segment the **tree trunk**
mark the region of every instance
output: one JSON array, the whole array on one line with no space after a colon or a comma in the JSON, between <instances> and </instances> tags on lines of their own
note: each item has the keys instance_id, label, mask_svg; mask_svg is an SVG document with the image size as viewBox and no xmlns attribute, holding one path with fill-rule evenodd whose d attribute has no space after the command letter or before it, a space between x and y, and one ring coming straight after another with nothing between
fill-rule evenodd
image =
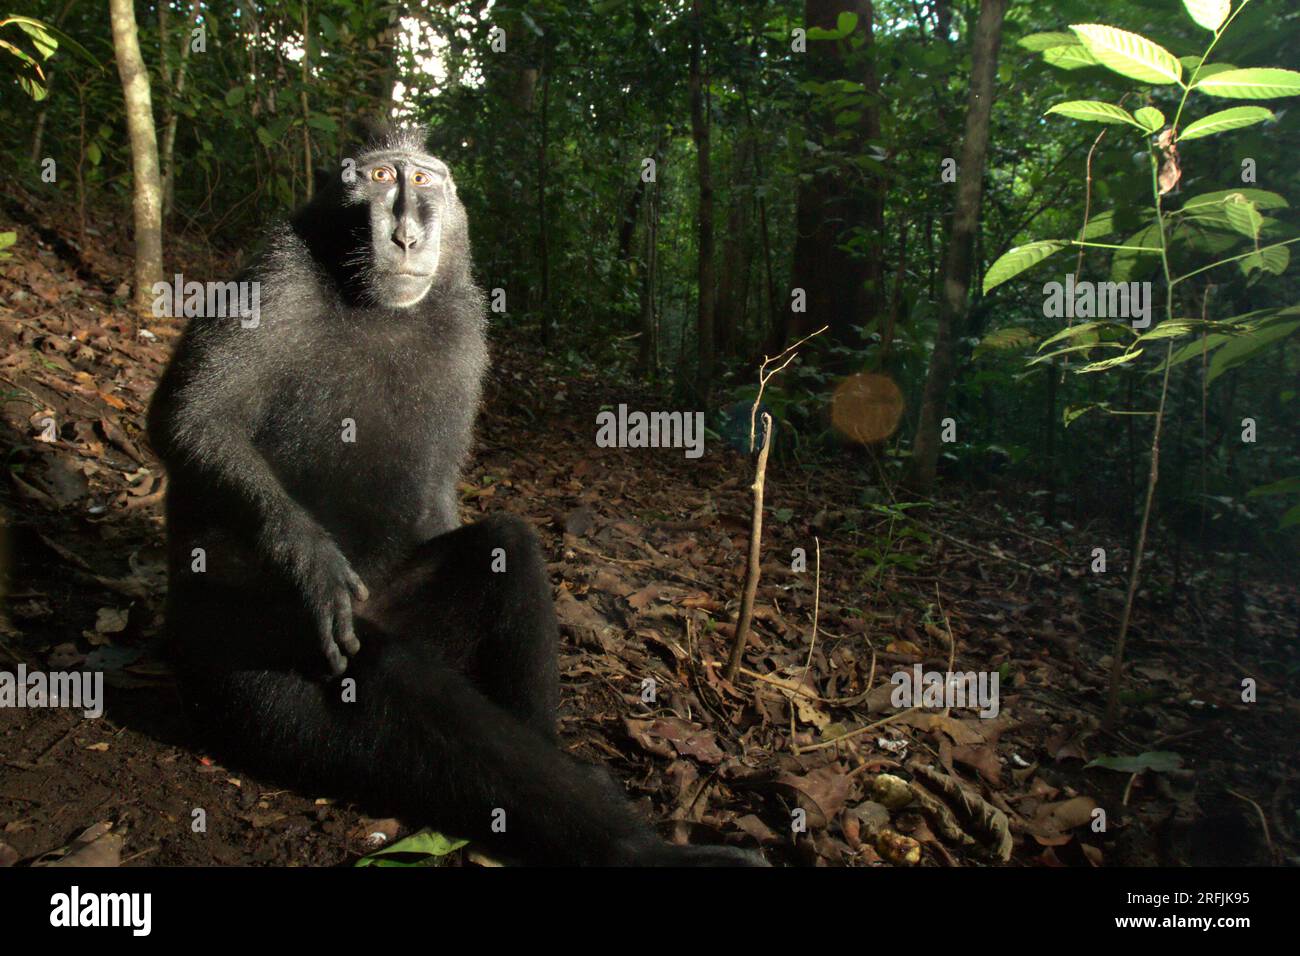
<instances>
[{"instance_id":1,"label":"tree trunk","mask_svg":"<svg viewBox=\"0 0 1300 956\"><path fill-rule=\"evenodd\" d=\"M179 114L170 103L165 111L165 129L162 154L163 208L164 219L169 218L173 212L175 177L173 157ZM187 26L184 31L181 52L174 85L174 95L178 100L184 93L188 61L192 40L192 32L196 27L201 11L199 0L191 0L191 8ZM165 63L166 49L166 37L162 36L159 41L164 45L160 55ZM160 33L162 33L162 12L167 6L161 3L160 8ZM170 86L169 70L163 73L166 81Z\"/></svg>"},{"instance_id":2,"label":"tree trunk","mask_svg":"<svg viewBox=\"0 0 1300 956\"><path fill-rule=\"evenodd\" d=\"M636 224L647 184L639 170L633 192L629 196L625 204L619 231L617 246L616 257L619 261L625 262L631 257L632 245L634 237Z\"/></svg>"},{"instance_id":3,"label":"tree trunk","mask_svg":"<svg viewBox=\"0 0 1300 956\"><path fill-rule=\"evenodd\" d=\"M939 452L940 428L955 370L954 347L961 335L974 263L972 255L982 200L982 188L1002 26L1008 0L982 0L972 43L972 67L964 138L961 155L956 206L945 252L936 336L907 477L908 487L925 494L934 486Z\"/></svg>"},{"instance_id":4,"label":"tree trunk","mask_svg":"<svg viewBox=\"0 0 1300 956\"><path fill-rule=\"evenodd\" d=\"M653 378L658 376L657 357L658 353L655 292L656 288L658 227L659 211L658 192L659 156L656 154L656 182L647 185L647 191L645 226L645 252L641 291L641 326L638 359L638 372Z\"/></svg>"},{"instance_id":5,"label":"tree trunk","mask_svg":"<svg viewBox=\"0 0 1300 956\"><path fill-rule=\"evenodd\" d=\"M715 353L724 356L732 353L738 330L742 326L748 295L749 261L752 249L749 233L750 210L753 199L748 188L748 168L753 145L750 137L741 132L733 148L731 168L731 193L718 287L715 328Z\"/></svg>"},{"instance_id":6,"label":"tree trunk","mask_svg":"<svg viewBox=\"0 0 1300 956\"><path fill-rule=\"evenodd\" d=\"M134 231L135 235L134 304L137 313L148 314L153 298L152 287L162 277L161 198L158 152L148 75L140 51L136 19L132 0L110 0L109 9L115 56L124 94L126 117L132 157Z\"/></svg>"},{"instance_id":7,"label":"tree trunk","mask_svg":"<svg viewBox=\"0 0 1300 956\"><path fill-rule=\"evenodd\" d=\"M900 224L900 231L897 255L897 260L890 306L886 319L886 325L881 331L881 342L878 363L878 368L886 368L897 325L901 317L905 281L907 272L907 252L909 225L907 220L903 219Z\"/></svg>"},{"instance_id":8,"label":"tree trunk","mask_svg":"<svg viewBox=\"0 0 1300 956\"><path fill-rule=\"evenodd\" d=\"M305 193L308 200L312 199L314 188L314 177L310 128L308 121L310 114L307 90L309 80L310 24L307 0L303 0L302 11L303 56L301 62L301 74L300 105L303 125L302 130L303 152L303 169L305 180Z\"/></svg>"},{"instance_id":9,"label":"tree trunk","mask_svg":"<svg viewBox=\"0 0 1300 956\"><path fill-rule=\"evenodd\" d=\"M699 203L698 215L697 314L697 334L698 356L696 391L699 401L707 406L712 382L714 355L714 262L713 187L710 160L710 133L707 118L701 62L703 23L703 0L693 0L692 27L689 68L689 83L692 136L697 152Z\"/></svg>"},{"instance_id":10,"label":"tree trunk","mask_svg":"<svg viewBox=\"0 0 1300 956\"><path fill-rule=\"evenodd\" d=\"M825 324L836 341L853 348L862 347L861 337L854 327L869 325L879 313L883 283L883 259L875 246L883 232L884 185L877 177L864 178L859 170L843 167L817 172L799 187L796 206L796 238L793 252L792 285L804 291L806 311L793 314L786 323L789 336L802 336ZM856 128L854 151L866 152L868 141L880 139L878 89L873 60L873 5L871 0L805 0L805 24L834 29L839 15L846 12L858 14L857 31L865 31L867 46L855 56L863 57L864 67L850 78L861 82L868 93ZM806 55L811 79L823 82L845 78L844 53L841 41L813 41ZM820 144L842 134L830 111L818 109L808 122L807 139ZM843 248L845 241L863 229L871 248L851 252Z\"/></svg>"},{"instance_id":11,"label":"tree trunk","mask_svg":"<svg viewBox=\"0 0 1300 956\"><path fill-rule=\"evenodd\" d=\"M763 333L761 337L764 354L777 354L782 351L786 340L789 310L778 308L772 256L772 246L765 198L757 196L757 205L759 216L759 233L763 253L766 302L766 321L762 324ZM765 182L756 141L752 114L746 89L742 84L740 89L751 146L751 156L753 168L753 183Z\"/></svg>"},{"instance_id":12,"label":"tree trunk","mask_svg":"<svg viewBox=\"0 0 1300 956\"><path fill-rule=\"evenodd\" d=\"M552 332L550 296L549 228L546 199L547 179L547 157L549 145L549 58L544 47L541 68L541 82L542 86L537 155L537 183L538 251L541 286L541 340L544 347L552 343Z\"/></svg>"}]
</instances>

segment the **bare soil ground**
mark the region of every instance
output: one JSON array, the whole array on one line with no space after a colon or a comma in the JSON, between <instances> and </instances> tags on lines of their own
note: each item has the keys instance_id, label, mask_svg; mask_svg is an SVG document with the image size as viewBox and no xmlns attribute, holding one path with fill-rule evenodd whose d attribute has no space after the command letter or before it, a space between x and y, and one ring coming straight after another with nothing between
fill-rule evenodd
<instances>
[{"instance_id":1,"label":"bare soil ground","mask_svg":"<svg viewBox=\"0 0 1300 956\"><path fill-rule=\"evenodd\" d=\"M500 340L475 456L463 489L465 519L504 509L535 524L549 556L562 628L563 741L580 758L607 763L670 837L763 846L775 862L822 865L986 865L1267 864L1299 861L1297 592L1292 568L1252 569L1235 589L1213 554L1174 572L1157 541L1130 639L1125 719L1115 733L1099 732L1111 646L1124 594L1122 534L1098 524L1045 529L1011 488L936 501L889 548L911 559L879 566L864 550L882 548L890 523L861 507L874 472L851 459L809 468L775 461L768 477L763 573L746 673L733 685L722 678L740 594L749 528L751 464L717 441L699 462L669 451L596 449L594 416L604 404L665 405L591 371L576 374ZM112 865L346 865L415 823L373 819L335 795L293 792L212 762L184 722L161 650L163 474L142 433L143 411L178 330L167 320L139 324L123 307L121 278L130 274L125 237L36 227L18 195L4 197L20 237L0 276L0 444L7 465L0 486L3 567L0 669L103 670L107 715L92 721L71 710L0 708L0 865L22 865L76 853ZM999 673L1000 712L984 721L972 710L892 708L889 677L900 669L945 670ZM1135 773L1084 764L1157 751L1176 754L1171 765ZM1090 573L1091 548L1108 547L1110 573ZM904 778L907 804L896 807L889 774ZM808 572L791 572L791 549L807 549ZM192 250L194 273L226 271ZM1244 679L1256 682L1256 701L1242 701ZM814 536L821 541L820 583L814 573ZM642 700L645 679L654 680L655 701ZM206 832L193 831L196 808L205 814Z\"/></svg>"}]
</instances>

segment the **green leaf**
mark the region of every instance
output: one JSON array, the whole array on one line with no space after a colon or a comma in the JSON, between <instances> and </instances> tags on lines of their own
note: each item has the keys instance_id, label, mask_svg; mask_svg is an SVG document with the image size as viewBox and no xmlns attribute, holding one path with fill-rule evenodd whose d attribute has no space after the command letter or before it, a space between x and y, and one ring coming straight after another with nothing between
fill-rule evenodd
<instances>
[{"instance_id":1,"label":"green leaf","mask_svg":"<svg viewBox=\"0 0 1300 956\"><path fill-rule=\"evenodd\" d=\"M1149 132L1153 133L1162 129L1165 123L1165 116L1161 111L1153 107L1142 107L1133 113L1137 123Z\"/></svg>"},{"instance_id":2,"label":"green leaf","mask_svg":"<svg viewBox=\"0 0 1300 956\"><path fill-rule=\"evenodd\" d=\"M1297 504L1288 510L1283 516L1278 526L1278 530L1283 530L1296 525L1300 523L1300 504Z\"/></svg>"},{"instance_id":3,"label":"green leaf","mask_svg":"<svg viewBox=\"0 0 1300 956\"><path fill-rule=\"evenodd\" d=\"M1300 494L1300 477L1290 477L1251 489L1248 493L1247 497L1257 497L1284 494Z\"/></svg>"},{"instance_id":4,"label":"green leaf","mask_svg":"<svg viewBox=\"0 0 1300 956\"><path fill-rule=\"evenodd\" d=\"M1068 327L1044 340L1038 347L1038 351L1058 341L1079 337L1086 333L1092 332L1105 323L1098 321L1089 321ZM1093 344L1098 340L1094 332L1092 339Z\"/></svg>"},{"instance_id":5,"label":"green leaf","mask_svg":"<svg viewBox=\"0 0 1300 956\"><path fill-rule=\"evenodd\" d=\"M1141 257L1159 256L1158 248L1161 242L1159 225L1154 223L1141 229L1123 242L1122 245L1136 248L1115 250L1111 264L1111 281L1122 282L1131 281L1141 266L1146 264Z\"/></svg>"},{"instance_id":6,"label":"green leaf","mask_svg":"<svg viewBox=\"0 0 1300 956\"><path fill-rule=\"evenodd\" d=\"M40 30L49 37L51 41L56 41L79 57L102 70L102 65L87 49L67 34L53 26L40 20L29 17L10 14L4 17L5 22L15 24L30 34L29 26Z\"/></svg>"},{"instance_id":7,"label":"green leaf","mask_svg":"<svg viewBox=\"0 0 1300 956\"><path fill-rule=\"evenodd\" d=\"M1224 373L1244 363L1290 335L1300 326L1300 321L1290 321L1277 323L1262 327L1248 334L1233 338L1215 351L1206 376L1206 385L1210 384Z\"/></svg>"},{"instance_id":8,"label":"green leaf","mask_svg":"<svg viewBox=\"0 0 1300 956\"><path fill-rule=\"evenodd\" d=\"M1284 273L1290 262L1290 249L1286 246L1275 246L1254 253L1239 261L1240 268L1245 275L1249 276L1253 271L1261 269L1275 275Z\"/></svg>"},{"instance_id":9,"label":"green leaf","mask_svg":"<svg viewBox=\"0 0 1300 956\"><path fill-rule=\"evenodd\" d=\"M1243 187L1234 189L1222 190L1198 195L1185 201L1179 212L1190 212L1202 207L1219 205L1231 200L1233 196L1240 196L1254 204L1260 210L1288 208L1288 201L1279 194L1270 191L1254 188Z\"/></svg>"},{"instance_id":10,"label":"green leaf","mask_svg":"<svg viewBox=\"0 0 1300 956\"><path fill-rule=\"evenodd\" d=\"M1099 65L1098 59L1081 44L1071 46L1062 46L1050 48L1043 52L1043 58L1046 63L1067 70L1072 70L1092 66Z\"/></svg>"},{"instance_id":11,"label":"green leaf","mask_svg":"<svg viewBox=\"0 0 1300 956\"><path fill-rule=\"evenodd\" d=\"M1200 26L1212 32L1217 32L1227 18L1231 8L1231 0L1183 0L1184 5L1191 18Z\"/></svg>"},{"instance_id":12,"label":"green leaf","mask_svg":"<svg viewBox=\"0 0 1300 956\"><path fill-rule=\"evenodd\" d=\"M1145 752L1137 756L1107 756L1098 758L1085 765L1085 769L1096 767L1127 773L1140 773L1150 770L1158 772L1167 772L1180 769L1182 765L1182 757L1174 752L1156 751L1154 752Z\"/></svg>"},{"instance_id":13,"label":"green leaf","mask_svg":"<svg viewBox=\"0 0 1300 956\"><path fill-rule=\"evenodd\" d=\"M256 132L257 137L262 146L270 150L275 144L276 140L271 135L265 127L258 126Z\"/></svg>"},{"instance_id":14,"label":"green leaf","mask_svg":"<svg viewBox=\"0 0 1300 956\"><path fill-rule=\"evenodd\" d=\"M1223 334L1214 334L1206 337L1204 341L1198 340L1187 344L1177 351L1170 359L1168 363L1170 367L1195 358L1200 358L1203 353L1207 355L1224 343L1231 340L1234 336ZM1164 365L1163 363L1153 371L1163 371Z\"/></svg>"},{"instance_id":15,"label":"green leaf","mask_svg":"<svg viewBox=\"0 0 1300 956\"><path fill-rule=\"evenodd\" d=\"M238 106L244 100L246 93L245 87L237 86L230 89L225 96L226 105L232 107Z\"/></svg>"},{"instance_id":16,"label":"green leaf","mask_svg":"<svg viewBox=\"0 0 1300 956\"><path fill-rule=\"evenodd\" d=\"M1139 348L1125 354L1085 365L1075 370L1077 374L1091 373L1101 371L1133 361L1143 353L1143 349Z\"/></svg>"},{"instance_id":17,"label":"green leaf","mask_svg":"<svg viewBox=\"0 0 1300 956\"><path fill-rule=\"evenodd\" d=\"M17 236L16 231L9 231L5 232L0 232L0 259L7 259L12 258L11 254L4 250L15 244Z\"/></svg>"},{"instance_id":18,"label":"green leaf","mask_svg":"<svg viewBox=\"0 0 1300 956\"><path fill-rule=\"evenodd\" d=\"M1122 345L1118 343L1102 342L1093 342L1072 346L1037 356L1026 363L1031 366L1051 361L1060 356L1097 349L1123 349Z\"/></svg>"},{"instance_id":19,"label":"green leaf","mask_svg":"<svg viewBox=\"0 0 1300 956\"><path fill-rule=\"evenodd\" d=\"M1227 232L1209 231L1210 229L1217 230L1221 228L1230 230L1225 212L1222 224L1211 220L1199 221L1190 227L1179 230L1176 236L1176 242L1192 252L1202 253L1217 260L1230 251L1238 252L1242 237L1234 231ZM1196 229L1202 225L1209 229Z\"/></svg>"},{"instance_id":20,"label":"green leaf","mask_svg":"<svg viewBox=\"0 0 1300 956\"><path fill-rule=\"evenodd\" d=\"M1137 34L1100 24L1082 24L1069 27L1100 63L1115 72L1146 83L1167 84L1181 82L1182 65L1168 50Z\"/></svg>"},{"instance_id":21,"label":"green leaf","mask_svg":"<svg viewBox=\"0 0 1300 956\"><path fill-rule=\"evenodd\" d=\"M1082 238L1084 240L1093 240L1106 237L1113 233L1115 228L1115 210L1107 210L1090 218L1084 228Z\"/></svg>"},{"instance_id":22,"label":"green leaf","mask_svg":"<svg viewBox=\"0 0 1300 956\"><path fill-rule=\"evenodd\" d=\"M983 293L987 295L990 290L1032 267L1058 251L1067 247L1070 243L1060 240L1046 240L1031 243L1011 249L991 265L984 278Z\"/></svg>"},{"instance_id":23,"label":"green leaf","mask_svg":"<svg viewBox=\"0 0 1300 956\"><path fill-rule=\"evenodd\" d=\"M1180 57L1180 61L1184 67L1185 73L1195 73L1198 80L1224 72L1236 69L1235 65L1225 62L1220 62L1205 64L1201 56Z\"/></svg>"},{"instance_id":24,"label":"green leaf","mask_svg":"<svg viewBox=\"0 0 1300 956\"><path fill-rule=\"evenodd\" d=\"M376 851L357 861L356 867L381 866L406 866L411 865L422 866L435 865L438 858L448 855L468 844L467 840L450 838L436 832L426 829L411 835L383 849ZM397 860L384 859L396 855L414 855L424 858L407 864Z\"/></svg>"},{"instance_id":25,"label":"green leaf","mask_svg":"<svg viewBox=\"0 0 1300 956\"><path fill-rule=\"evenodd\" d=\"M1198 79L1194 88L1213 96L1238 99L1264 99L1300 95L1300 72L1278 68L1251 68L1225 71L1209 77Z\"/></svg>"},{"instance_id":26,"label":"green leaf","mask_svg":"<svg viewBox=\"0 0 1300 956\"><path fill-rule=\"evenodd\" d=\"M1188 125L1178 138L1181 142L1251 125L1274 119L1274 114L1266 108L1253 106L1244 106L1231 108L1211 114Z\"/></svg>"},{"instance_id":27,"label":"green leaf","mask_svg":"<svg viewBox=\"0 0 1300 956\"><path fill-rule=\"evenodd\" d=\"M48 89L46 84L42 79L38 79L30 75L23 74L17 77L20 87L35 101L41 101L45 99L48 94Z\"/></svg>"},{"instance_id":28,"label":"green leaf","mask_svg":"<svg viewBox=\"0 0 1300 956\"><path fill-rule=\"evenodd\" d=\"M1040 32L1025 36L1018 41L1018 45L1027 50L1035 52L1041 52L1052 48L1066 46L1081 46L1080 40L1072 34L1063 32Z\"/></svg>"},{"instance_id":29,"label":"green leaf","mask_svg":"<svg viewBox=\"0 0 1300 956\"><path fill-rule=\"evenodd\" d=\"M1239 196L1232 198L1224 203L1223 208L1228 222L1232 229L1252 239L1258 238L1260 228L1262 224L1262 217L1252 202Z\"/></svg>"},{"instance_id":30,"label":"green leaf","mask_svg":"<svg viewBox=\"0 0 1300 956\"><path fill-rule=\"evenodd\" d=\"M1136 341L1140 342L1157 339L1173 338L1193 333L1201 324L1199 320L1187 319L1175 319L1160 322L1152 329L1139 337Z\"/></svg>"},{"instance_id":31,"label":"green leaf","mask_svg":"<svg viewBox=\"0 0 1300 956\"><path fill-rule=\"evenodd\" d=\"M1289 314L1293 314L1290 308L1280 313L1275 309L1269 308L1246 313L1223 320L1214 324L1221 328L1236 325L1242 326L1229 333L1216 333L1208 335L1203 339L1186 344L1171 356L1168 364L1171 367L1192 359L1198 359L1241 334L1253 333L1260 325L1262 319L1277 321ZM1164 371L1164 362L1153 371Z\"/></svg>"},{"instance_id":32,"label":"green leaf","mask_svg":"<svg viewBox=\"0 0 1300 956\"><path fill-rule=\"evenodd\" d=\"M808 27L806 35L808 40L836 40L843 39L853 33L858 21L858 14L849 12L841 12L837 18L837 23L835 29L828 29L820 27Z\"/></svg>"},{"instance_id":33,"label":"green leaf","mask_svg":"<svg viewBox=\"0 0 1300 956\"><path fill-rule=\"evenodd\" d=\"M34 20L18 19L13 22L32 39L33 45L42 59L47 59L57 50L58 42L51 33L47 25L39 21Z\"/></svg>"},{"instance_id":34,"label":"green leaf","mask_svg":"<svg viewBox=\"0 0 1300 956\"><path fill-rule=\"evenodd\" d=\"M0 40L0 49L4 49L8 51L25 65L36 67L37 63L33 58L20 48L4 40Z\"/></svg>"},{"instance_id":35,"label":"green leaf","mask_svg":"<svg viewBox=\"0 0 1300 956\"><path fill-rule=\"evenodd\" d=\"M975 348L974 354L977 358L984 352L1010 350L1024 348L1032 344L1037 339L1029 330L1022 327L1007 327L990 333L983 338Z\"/></svg>"},{"instance_id":36,"label":"green leaf","mask_svg":"<svg viewBox=\"0 0 1300 956\"><path fill-rule=\"evenodd\" d=\"M93 166L98 166L102 158L102 153L101 149L97 143L93 141L86 146L86 155Z\"/></svg>"},{"instance_id":37,"label":"green leaf","mask_svg":"<svg viewBox=\"0 0 1300 956\"><path fill-rule=\"evenodd\" d=\"M1048 109L1046 114L1057 114L1078 120L1095 122L1129 124L1143 128L1127 111L1120 107L1100 101L1078 100L1058 104Z\"/></svg>"},{"instance_id":38,"label":"green leaf","mask_svg":"<svg viewBox=\"0 0 1300 956\"><path fill-rule=\"evenodd\" d=\"M1062 418L1064 427L1068 428L1071 424L1083 415L1091 410L1099 408L1105 409L1107 406L1103 403L1088 403L1081 405L1069 405L1065 407Z\"/></svg>"},{"instance_id":39,"label":"green leaf","mask_svg":"<svg viewBox=\"0 0 1300 956\"><path fill-rule=\"evenodd\" d=\"M1233 64L1222 62L1220 63L1214 63L1201 66L1197 74L1197 81L1223 73L1233 71L1237 69Z\"/></svg>"}]
</instances>

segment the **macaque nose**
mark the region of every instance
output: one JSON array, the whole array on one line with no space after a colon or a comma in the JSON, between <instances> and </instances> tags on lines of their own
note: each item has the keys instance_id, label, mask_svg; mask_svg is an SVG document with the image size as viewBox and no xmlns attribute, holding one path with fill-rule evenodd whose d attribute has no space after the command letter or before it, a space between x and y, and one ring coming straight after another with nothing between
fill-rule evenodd
<instances>
[{"instance_id":1,"label":"macaque nose","mask_svg":"<svg viewBox=\"0 0 1300 956\"><path fill-rule=\"evenodd\" d=\"M407 222L402 221L392 235L392 240L406 252L409 252L417 246L419 241L419 237L417 231L410 226Z\"/></svg>"}]
</instances>

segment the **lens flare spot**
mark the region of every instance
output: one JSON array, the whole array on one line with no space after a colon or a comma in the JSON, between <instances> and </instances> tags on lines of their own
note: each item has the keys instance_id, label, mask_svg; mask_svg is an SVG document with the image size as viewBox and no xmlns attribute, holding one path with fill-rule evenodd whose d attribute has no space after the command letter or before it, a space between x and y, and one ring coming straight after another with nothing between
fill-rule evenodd
<instances>
[{"instance_id":1,"label":"lens flare spot","mask_svg":"<svg viewBox=\"0 0 1300 956\"><path fill-rule=\"evenodd\" d=\"M850 440L866 445L880 442L891 436L898 426L904 410L904 399L898 386L887 376L875 373L861 372L848 377L837 386L832 401L832 422L837 431Z\"/></svg>"}]
</instances>

